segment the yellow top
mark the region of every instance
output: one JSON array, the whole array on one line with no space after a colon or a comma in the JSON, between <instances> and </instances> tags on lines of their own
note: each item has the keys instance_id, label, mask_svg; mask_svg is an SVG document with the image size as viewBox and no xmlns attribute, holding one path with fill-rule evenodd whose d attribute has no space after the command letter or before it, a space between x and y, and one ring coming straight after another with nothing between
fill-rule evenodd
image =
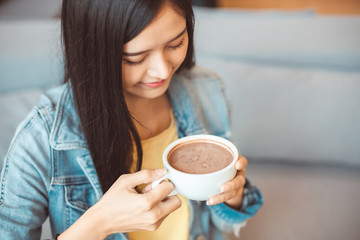
<instances>
[{"instance_id":1,"label":"yellow top","mask_svg":"<svg viewBox=\"0 0 360 240\"><path fill-rule=\"evenodd\" d=\"M180 195L178 195L182 202L181 207L169 215L163 222L159 228L155 231L141 231L129 233L130 240L160 240L164 239L181 240L187 240L189 233L188 225L190 212L188 202L186 198ZM171 111L171 123L169 127L165 130L159 134L151 138L141 141L142 146L143 150L143 160L141 169L150 169L163 168L162 155L166 147L172 142L178 138L176 127L175 125L173 113Z\"/></svg>"}]
</instances>

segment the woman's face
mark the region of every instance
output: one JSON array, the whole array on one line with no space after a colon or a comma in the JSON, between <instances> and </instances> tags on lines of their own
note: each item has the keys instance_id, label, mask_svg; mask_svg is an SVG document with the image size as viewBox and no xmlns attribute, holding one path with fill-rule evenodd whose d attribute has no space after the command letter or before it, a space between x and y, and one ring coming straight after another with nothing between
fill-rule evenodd
<instances>
[{"instance_id":1,"label":"woman's face","mask_svg":"<svg viewBox=\"0 0 360 240\"><path fill-rule=\"evenodd\" d=\"M125 96L127 100L142 98L149 99L153 99L163 95L168 88L172 76L182 63L186 57L188 45L188 37L185 18L175 11L169 4L165 4L159 14L140 34L124 45L123 53L122 70L123 87Z\"/></svg>"}]
</instances>

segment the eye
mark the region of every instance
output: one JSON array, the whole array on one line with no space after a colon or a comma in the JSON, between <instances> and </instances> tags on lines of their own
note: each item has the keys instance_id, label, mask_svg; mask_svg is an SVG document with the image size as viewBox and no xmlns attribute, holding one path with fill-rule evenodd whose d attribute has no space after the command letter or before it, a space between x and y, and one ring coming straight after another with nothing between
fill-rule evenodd
<instances>
[{"instance_id":1,"label":"eye","mask_svg":"<svg viewBox=\"0 0 360 240\"><path fill-rule=\"evenodd\" d=\"M124 63L131 66L141 65L145 60L145 58L144 58L141 60L136 62L127 60L125 59L123 59Z\"/></svg>"},{"instance_id":2,"label":"eye","mask_svg":"<svg viewBox=\"0 0 360 240\"><path fill-rule=\"evenodd\" d=\"M181 45L182 47L184 43L184 39L182 39L180 43L178 45L174 46L168 46L169 49L174 50L175 50L181 47Z\"/></svg>"}]
</instances>

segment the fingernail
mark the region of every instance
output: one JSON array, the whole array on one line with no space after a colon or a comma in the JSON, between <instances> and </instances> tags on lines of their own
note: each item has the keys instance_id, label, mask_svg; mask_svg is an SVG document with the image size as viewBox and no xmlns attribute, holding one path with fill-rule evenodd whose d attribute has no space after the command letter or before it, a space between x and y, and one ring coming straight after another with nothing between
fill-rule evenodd
<instances>
[{"instance_id":1,"label":"fingernail","mask_svg":"<svg viewBox=\"0 0 360 240\"><path fill-rule=\"evenodd\" d=\"M228 187L226 186L221 186L221 192L225 192L228 191Z\"/></svg>"},{"instance_id":2,"label":"fingernail","mask_svg":"<svg viewBox=\"0 0 360 240\"><path fill-rule=\"evenodd\" d=\"M142 193L143 192L144 193L148 192L152 189L152 185L151 184L147 186L143 189Z\"/></svg>"},{"instance_id":3,"label":"fingernail","mask_svg":"<svg viewBox=\"0 0 360 240\"><path fill-rule=\"evenodd\" d=\"M236 164L236 168L239 169L241 169L242 165L241 167L241 164L239 160Z\"/></svg>"},{"instance_id":4,"label":"fingernail","mask_svg":"<svg viewBox=\"0 0 360 240\"><path fill-rule=\"evenodd\" d=\"M208 199L206 203L208 205L213 205L213 200L212 199Z\"/></svg>"},{"instance_id":5,"label":"fingernail","mask_svg":"<svg viewBox=\"0 0 360 240\"><path fill-rule=\"evenodd\" d=\"M161 176L165 174L166 173L166 169L155 169L155 174Z\"/></svg>"}]
</instances>

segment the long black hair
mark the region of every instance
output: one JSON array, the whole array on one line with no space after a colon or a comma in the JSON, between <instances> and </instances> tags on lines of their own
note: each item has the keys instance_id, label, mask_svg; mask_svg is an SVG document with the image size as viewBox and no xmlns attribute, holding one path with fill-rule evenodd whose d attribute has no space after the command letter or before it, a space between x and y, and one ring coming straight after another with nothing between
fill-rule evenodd
<instances>
[{"instance_id":1,"label":"long black hair","mask_svg":"<svg viewBox=\"0 0 360 240\"><path fill-rule=\"evenodd\" d=\"M70 81L72 89L77 112L79 116L88 147L94 163L103 192L107 191L120 175L130 172L133 161L137 161L137 170L141 169L142 159L142 149L139 135L134 125L134 120L128 110L125 100L122 85L122 60L123 46L141 32L144 28L150 24L160 11L166 2L171 3L175 10L185 16L189 40L188 50L184 61L178 70L180 71L185 68L189 69L194 65L193 42L194 17L190 0L63 0L61 17L62 21L62 31L64 54L65 82ZM134 148L137 153L137 159L134 159Z\"/></svg>"}]
</instances>

